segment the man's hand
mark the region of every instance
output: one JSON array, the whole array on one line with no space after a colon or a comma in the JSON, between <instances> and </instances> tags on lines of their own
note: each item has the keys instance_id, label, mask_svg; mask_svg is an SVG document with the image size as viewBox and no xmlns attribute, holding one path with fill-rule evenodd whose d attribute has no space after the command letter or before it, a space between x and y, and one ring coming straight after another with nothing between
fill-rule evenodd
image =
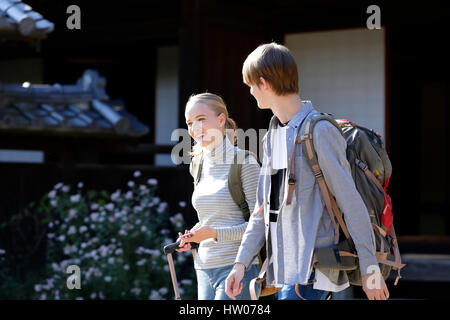
<instances>
[{"instance_id":1,"label":"man's hand","mask_svg":"<svg viewBox=\"0 0 450 320\"><path fill-rule=\"evenodd\" d=\"M235 264L232 270L228 276L226 280L226 288L225 292L231 300L236 300L235 296L240 294L242 290L242 285L241 281L244 275L245 271L245 265L241 263L235 263Z\"/></svg>"},{"instance_id":2,"label":"man's hand","mask_svg":"<svg viewBox=\"0 0 450 320\"><path fill-rule=\"evenodd\" d=\"M389 297L389 291L386 285L383 277L381 273L377 272L375 273L369 274L362 276L362 280L363 290L367 296L369 300L387 300Z\"/></svg>"}]
</instances>

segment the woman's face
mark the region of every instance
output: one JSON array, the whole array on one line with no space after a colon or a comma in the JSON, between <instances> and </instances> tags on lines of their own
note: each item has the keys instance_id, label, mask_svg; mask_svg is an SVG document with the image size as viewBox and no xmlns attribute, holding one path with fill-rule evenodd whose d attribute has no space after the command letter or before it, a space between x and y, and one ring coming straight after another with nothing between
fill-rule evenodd
<instances>
[{"instance_id":1,"label":"woman's face","mask_svg":"<svg viewBox=\"0 0 450 320\"><path fill-rule=\"evenodd\" d=\"M216 141L221 141L224 135L225 115L222 113L218 114L209 106L203 103L194 103L185 113L186 123L188 127L189 133L192 138L203 147L205 147Z\"/></svg>"}]
</instances>

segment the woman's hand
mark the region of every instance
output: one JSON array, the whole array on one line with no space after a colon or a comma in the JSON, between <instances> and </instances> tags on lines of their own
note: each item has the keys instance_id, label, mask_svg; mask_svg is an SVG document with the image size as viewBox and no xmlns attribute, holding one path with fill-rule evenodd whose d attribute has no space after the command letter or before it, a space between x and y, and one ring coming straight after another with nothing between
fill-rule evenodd
<instances>
[{"instance_id":1,"label":"woman's hand","mask_svg":"<svg viewBox=\"0 0 450 320\"><path fill-rule=\"evenodd\" d=\"M191 247L190 243L185 241L184 235L180 232L178 233L179 237L177 240L177 242L180 241L179 248L180 249L176 249L177 252L181 252L190 250L191 248ZM189 233L189 231L187 230L185 230L185 234Z\"/></svg>"},{"instance_id":2,"label":"woman's hand","mask_svg":"<svg viewBox=\"0 0 450 320\"><path fill-rule=\"evenodd\" d=\"M211 238L217 238L217 231L213 228L209 226L203 226L191 232L186 233L188 234L183 235L183 238L181 239L182 243L187 242L194 242L198 243L204 240Z\"/></svg>"}]
</instances>

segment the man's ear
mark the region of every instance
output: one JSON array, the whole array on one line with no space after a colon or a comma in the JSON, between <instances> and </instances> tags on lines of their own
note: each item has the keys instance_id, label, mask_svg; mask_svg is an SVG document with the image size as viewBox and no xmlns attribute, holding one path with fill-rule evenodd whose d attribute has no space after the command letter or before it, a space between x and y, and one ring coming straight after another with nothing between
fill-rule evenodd
<instances>
[{"instance_id":1,"label":"man's ear","mask_svg":"<svg viewBox=\"0 0 450 320\"><path fill-rule=\"evenodd\" d=\"M260 83L261 83L261 87L263 90L267 90L271 88L269 83L262 77L259 77Z\"/></svg>"}]
</instances>

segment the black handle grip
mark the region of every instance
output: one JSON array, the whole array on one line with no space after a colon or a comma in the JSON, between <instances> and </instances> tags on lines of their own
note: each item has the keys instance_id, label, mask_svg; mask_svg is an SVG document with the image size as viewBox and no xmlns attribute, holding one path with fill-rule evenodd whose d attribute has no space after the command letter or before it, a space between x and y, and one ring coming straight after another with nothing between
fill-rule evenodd
<instances>
[{"instance_id":1,"label":"black handle grip","mask_svg":"<svg viewBox=\"0 0 450 320\"><path fill-rule=\"evenodd\" d=\"M163 250L166 255L170 253L172 253L177 249L179 248L180 241L177 241L177 242L166 245ZM194 242L190 242L192 250L193 249L197 249L199 245L198 243Z\"/></svg>"}]
</instances>

